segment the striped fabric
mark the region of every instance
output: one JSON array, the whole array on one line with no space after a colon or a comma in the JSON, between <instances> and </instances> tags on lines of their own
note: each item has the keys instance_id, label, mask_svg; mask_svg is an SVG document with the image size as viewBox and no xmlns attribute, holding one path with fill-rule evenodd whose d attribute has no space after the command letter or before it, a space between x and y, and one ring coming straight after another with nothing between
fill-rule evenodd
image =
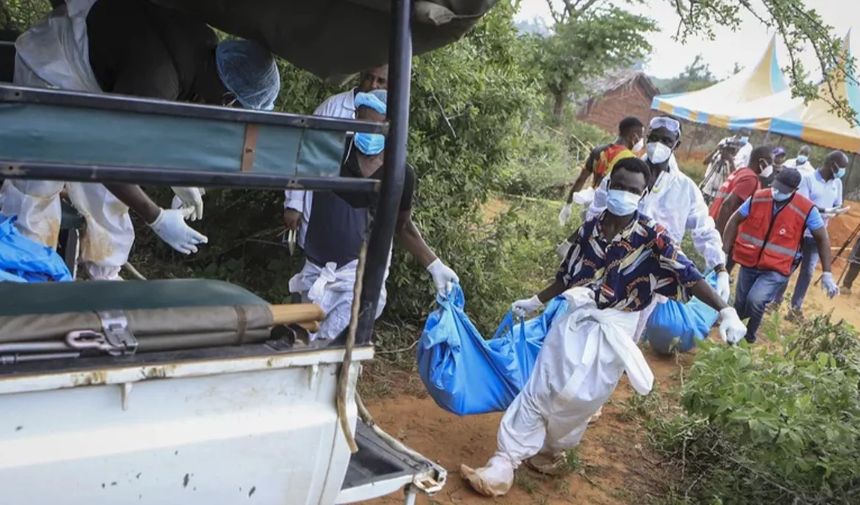
<instances>
[{"instance_id":1,"label":"striped fabric","mask_svg":"<svg viewBox=\"0 0 860 505\"><path fill-rule=\"evenodd\" d=\"M586 222L570 240L572 245L557 274L557 279L562 281L568 288L580 286L589 287L595 292L598 308L612 308L625 311L639 311L648 306L656 294L685 301L689 296L688 289L701 280L702 276L693 264L675 245L661 226L646 216L637 214L629 226L610 241L603 236L601 224L604 213Z\"/></svg>"}]
</instances>

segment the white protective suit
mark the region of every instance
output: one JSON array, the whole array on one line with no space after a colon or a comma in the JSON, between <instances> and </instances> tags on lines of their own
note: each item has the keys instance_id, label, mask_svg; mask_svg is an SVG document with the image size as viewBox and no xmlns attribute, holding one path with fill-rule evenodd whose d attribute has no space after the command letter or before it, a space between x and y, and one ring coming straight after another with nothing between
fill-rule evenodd
<instances>
[{"instance_id":1,"label":"white protective suit","mask_svg":"<svg viewBox=\"0 0 860 505\"><path fill-rule=\"evenodd\" d=\"M101 184L7 179L0 190L1 212L5 215L18 217L17 226L25 236L51 247L57 246L61 216L60 193L65 186L72 203L86 220L87 228L81 243L81 260L93 279L117 279L121 266L126 263L134 240L134 231L127 207ZM92 71L89 60L86 17L95 0L67 0L66 6L55 9L45 20L26 31L16 42L15 84L38 87L53 87L66 90L96 92L102 91Z\"/></svg>"},{"instance_id":2,"label":"white protective suit","mask_svg":"<svg viewBox=\"0 0 860 505\"><path fill-rule=\"evenodd\" d=\"M578 445L588 425L588 420L610 397L625 370L634 389L641 395L648 394L653 386L653 374L633 338L639 317L638 313L609 309L597 309L591 289L576 287L563 293L569 303L567 313L556 319L549 331L530 378L503 415L497 438L497 450L486 466L477 470L480 479L503 495L513 481L514 471L521 462L540 453L551 454L572 448Z\"/></svg>"},{"instance_id":3,"label":"white protective suit","mask_svg":"<svg viewBox=\"0 0 860 505\"><path fill-rule=\"evenodd\" d=\"M680 247L687 230L691 233L695 249L705 258L707 270L726 263L726 256L723 250L722 238L716 229L714 221L709 215L708 209L700 190L694 181L680 171L673 153L669 160L669 169L660 174L652 189L642 198L638 210L664 227L673 241ZM599 215L605 210L609 178L603 178L585 219L590 219ZM665 297L655 296L654 301L645 309L639 312L640 320L634 337L637 342L643 333L647 322L656 305L666 301Z\"/></svg>"}]
</instances>

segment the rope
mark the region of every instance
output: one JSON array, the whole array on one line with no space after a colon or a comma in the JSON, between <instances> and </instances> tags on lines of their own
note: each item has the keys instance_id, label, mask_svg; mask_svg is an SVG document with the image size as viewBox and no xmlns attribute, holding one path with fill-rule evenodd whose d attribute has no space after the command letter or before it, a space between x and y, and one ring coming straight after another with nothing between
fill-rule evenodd
<instances>
[{"instance_id":1,"label":"rope","mask_svg":"<svg viewBox=\"0 0 860 505\"><path fill-rule=\"evenodd\" d=\"M359 450L350 427L346 409L348 399L347 395L349 387L349 378L352 361L352 354L355 343L359 315L360 301L363 283L363 274L365 266L367 251L366 241L360 250L356 272L356 279L354 287L354 296L351 308L351 316L345 346L344 356L337 384L336 403L338 419L351 453L355 453Z\"/></svg>"}]
</instances>

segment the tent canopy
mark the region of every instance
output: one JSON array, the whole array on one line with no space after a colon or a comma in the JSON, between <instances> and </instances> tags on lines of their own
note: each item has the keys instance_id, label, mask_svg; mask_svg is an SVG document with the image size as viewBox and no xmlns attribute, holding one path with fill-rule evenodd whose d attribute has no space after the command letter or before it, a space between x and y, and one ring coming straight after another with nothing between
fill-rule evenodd
<instances>
[{"instance_id":1,"label":"tent canopy","mask_svg":"<svg viewBox=\"0 0 860 505\"><path fill-rule=\"evenodd\" d=\"M652 108L689 121L725 128L733 127L732 118L741 114L745 106L751 102L773 96L787 91L788 87L785 76L779 66L776 51L776 41L774 36L756 65L746 69L725 80L706 88L692 92L656 96L652 103Z\"/></svg>"},{"instance_id":2,"label":"tent canopy","mask_svg":"<svg viewBox=\"0 0 860 505\"><path fill-rule=\"evenodd\" d=\"M860 86L855 78L843 74L838 83L832 89L826 82L819 85L818 96L846 100L854 112L854 124L836 114L824 99L818 98L804 105L800 100L771 119L769 131L804 140L815 144L856 153L860 153L860 95ZM843 42L845 60L851 60L850 30Z\"/></svg>"},{"instance_id":3,"label":"tent canopy","mask_svg":"<svg viewBox=\"0 0 860 505\"><path fill-rule=\"evenodd\" d=\"M237 36L258 41L288 61L323 78L348 75L387 62L391 37L390 0L321 0L307 1L285 0L153 0L160 4L189 12L216 28ZM414 54L424 53L456 41L464 34L495 4L497 0L413 0L412 40Z\"/></svg>"},{"instance_id":4,"label":"tent canopy","mask_svg":"<svg viewBox=\"0 0 860 505\"><path fill-rule=\"evenodd\" d=\"M772 38L764 55L756 65L708 88L690 93L656 96L652 103L652 108L694 122L725 128L735 129L745 127L780 134L823 146L860 154L860 127L837 115L823 98L818 98L806 104L799 98L794 98L779 67L775 49L775 39ZM844 75L832 89L826 82L820 85L818 91L819 97L834 97L847 100L854 112L856 121L860 124L860 86L855 78ZM850 30L843 41L845 60L851 59Z\"/></svg>"}]
</instances>

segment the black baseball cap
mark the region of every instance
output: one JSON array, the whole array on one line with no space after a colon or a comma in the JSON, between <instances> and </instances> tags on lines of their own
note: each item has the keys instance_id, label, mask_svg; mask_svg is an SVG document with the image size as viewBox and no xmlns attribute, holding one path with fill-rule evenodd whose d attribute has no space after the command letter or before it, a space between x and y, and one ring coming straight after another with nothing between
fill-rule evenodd
<instances>
[{"instance_id":1,"label":"black baseball cap","mask_svg":"<svg viewBox=\"0 0 860 505\"><path fill-rule=\"evenodd\" d=\"M783 193L790 193L797 190L801 181L801 174L796 168L783 168L776 176L772 186L775 189Z\"/></svg>"}]
</instances>

